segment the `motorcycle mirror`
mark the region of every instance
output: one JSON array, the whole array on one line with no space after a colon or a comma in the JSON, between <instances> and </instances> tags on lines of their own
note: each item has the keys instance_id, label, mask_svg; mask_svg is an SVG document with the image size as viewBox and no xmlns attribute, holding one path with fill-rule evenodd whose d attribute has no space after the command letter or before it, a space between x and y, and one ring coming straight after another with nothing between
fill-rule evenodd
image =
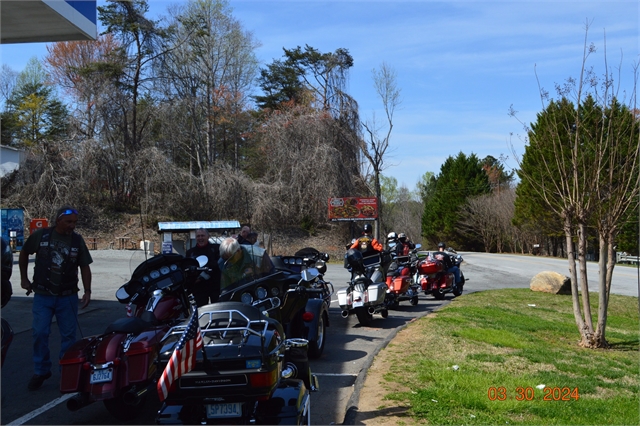
<instances>
[{"instance_id":1,"label":"motorcycle mirror","mask_svg":"<svg viewBox=\"0 0 640 426\"><path fill-rule=\"evenodd\" d=\"M208 257L205 255L201 255L196 258L196 259L198 262L200 267L203 267L207 265L208 261Z\"/></svg>"},{"instance_id":2,"label":"motorcycle mirror","mask_svg":"<svg viewBox=\"0 0 640 426\"><path fill-rule=\"evenodd\" d=\"M415 249L419 249L423 246L420 244L416 244L415 247Z\"/></svg>"},{"instance_id":3,"label":"motorcycle mirror","mask_svg":"<svg viewBox=\"0 0 640 426\"><path fill-rule=\"evenodd\" d=\"M302 280L305 281L309 282L313 280L319 276L319 272L317 268L310 268L303 270L301 274Z\"/></svg>"},{"instance_id":4,"label":"motorcycle mirror","mask_svg":"<svg viewBox=\"0 0 640 426\"><path fill-rule=\"evenodd\" d=\"M121 286L116 292L116 298L122 303L127 303L131 297L123 286Z\"/></svg>"}]
</instances>

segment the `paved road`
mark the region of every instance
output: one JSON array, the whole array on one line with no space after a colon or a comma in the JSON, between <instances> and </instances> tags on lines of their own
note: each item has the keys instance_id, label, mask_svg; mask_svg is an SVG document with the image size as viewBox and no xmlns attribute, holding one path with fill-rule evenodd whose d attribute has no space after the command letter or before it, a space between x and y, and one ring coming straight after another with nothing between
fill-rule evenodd
<instances>
[{"instance_id":1,"label":"paved road","mask_svg":"<svg viewBox=\"0 0 640 426\"><path fill-rule=\"evenodd\" d=\"M319 375L321 390L312 396L312 420L314 424L340 424L352 420L357 406L359 390L374 355L407 323L434 310L451 300L449 295L443 303L421 294L417 307L404 302L385 319L377 315L369 327L360 327L355 317L342 318L336 300L332 304L325 352L320 359L312 361L312 370ZM99 402L76 412L69 412L65 406L66 396L61 396L58 390L59 373L54 370L53 375L37 392L28 392L25 385L32 373L30 322L31 297L27 298L19 287L19 271L16 263L14 269L14 297L1 313L10 322L16 334L2 371L2 424L118 424ZM131 271L145 258L142 251L101 250L93 252L93 300L89 308L81 312L79 321L82 334L88 335L100 333L112 321L124 315L124 306L114 301L114 294L117 288L129 278ZM465 259L463 269L469 281L465 286L465 292L511 287L528 287L531 277L541 270L557 270L566 274L566 260L476 253L462 253ZM637 269L617 267L612 292L634 296L638 295ZM346 286L348 275L341 265L330 264L326 276L334 284L336 291ZM160 402L152 396L135 424L152 424ZM55 325L52 329L51 348L53 354L57 354L59 339Z\"/></svg>"}]
</instances>

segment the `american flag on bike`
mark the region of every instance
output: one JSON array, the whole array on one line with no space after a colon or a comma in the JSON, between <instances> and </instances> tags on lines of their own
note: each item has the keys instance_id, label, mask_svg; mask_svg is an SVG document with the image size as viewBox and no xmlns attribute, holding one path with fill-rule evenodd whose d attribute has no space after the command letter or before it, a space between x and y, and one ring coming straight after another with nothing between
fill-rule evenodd
<instances>
[{"instance_id":1,"label":"american flag on bike","mask_svg":"<svg viewBox=\"0 0 640 426\"><path fill-rule=\"evenodd\" d=\"M164 401L167 397L171 389L174 382L180 377L193 369L195 365L197 351L201 349L203 345L202 337L199 325L197 307L194 306L194 311L184 332L177 344L174 351L157 384L157 389L160 401Z\"/></svg>"}]
</instances>

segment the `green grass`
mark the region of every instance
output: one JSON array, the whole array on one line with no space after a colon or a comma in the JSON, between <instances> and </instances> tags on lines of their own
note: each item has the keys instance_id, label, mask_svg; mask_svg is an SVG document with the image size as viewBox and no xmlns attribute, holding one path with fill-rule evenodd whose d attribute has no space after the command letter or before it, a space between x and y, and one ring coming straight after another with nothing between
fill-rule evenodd
<instances>
[{"instance_id":1,"label":"green grass","mask_svg":"<svg viewBox=\"0 0 640 426\"><path fill-rule=\"evenodd\" d=\"M378 355L390 367L381 386L388 391L384 398L394 404L410 407L405 419L408 424L479 424L636 425L640 423L639 394L639 323L637 298L612 295L610 299L607 336L612 349L586 349L577 345L580 339L574 319L570 297L532 292L526 288L472 293L458 298L444 308L411 324L405 332L415 333L408 343L390 345ZM596 313L597 296L592 294L593 313Z\"/></svg>"}]
</instances>

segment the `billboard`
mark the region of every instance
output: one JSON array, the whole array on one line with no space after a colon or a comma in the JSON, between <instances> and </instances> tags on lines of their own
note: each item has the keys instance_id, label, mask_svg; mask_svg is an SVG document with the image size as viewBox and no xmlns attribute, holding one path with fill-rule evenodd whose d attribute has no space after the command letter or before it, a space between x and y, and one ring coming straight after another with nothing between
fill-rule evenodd
<instances>
[{"instance_id":1,"label":"billboard","mask_svg":"<svg viewBox=\"0 0 640 426\"><path fill-rule=\"evenodd\" d=\"M342 198L329 198L328 205L328 215L330 221L345 221L368 220L373 220L378 218L378 203L377 198L373 197L366 198L356 197L344 197Z\"/></svg>"}]
</instances>

